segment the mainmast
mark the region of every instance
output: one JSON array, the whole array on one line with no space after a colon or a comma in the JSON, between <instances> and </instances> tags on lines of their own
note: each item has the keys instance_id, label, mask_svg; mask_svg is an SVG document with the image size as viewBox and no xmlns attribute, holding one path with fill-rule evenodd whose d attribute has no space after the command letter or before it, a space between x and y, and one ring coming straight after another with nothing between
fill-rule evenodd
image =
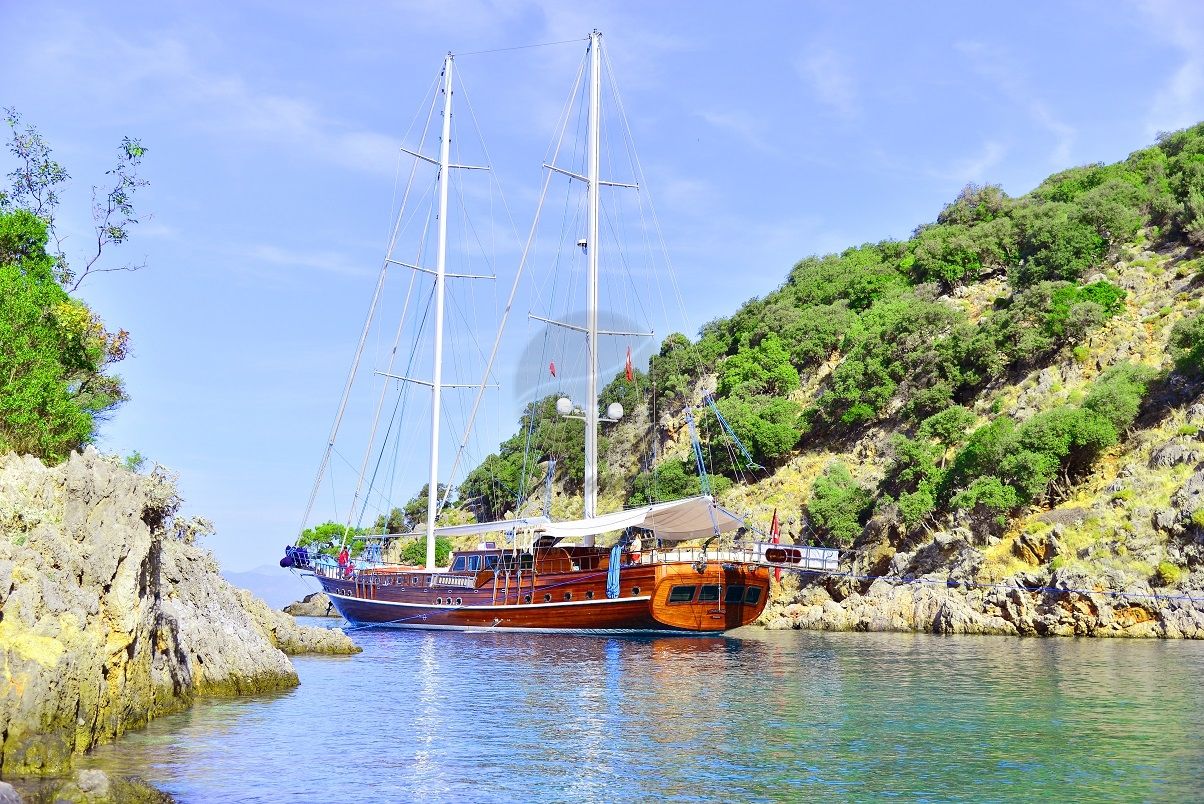
<instances>
[{"instance_id":1,"label":"mainmast","mask_svg":"<svg viewBox=\"0 0 1204 804\"><path fill-rule=\"evenodd\" d=\"M590 35L590 73L588 127L588 224L587 245L588 269L587 292L587 349L588 371L586 398L584 402L585 441L584 518L594 518L597 512L598 478L597 474L599 421L597 377L598 369L598 321L599 225L601 82L601 33L595 29ZM591 535L584 541L592 545L593 539Z\"/></svg>"},{"instance_id":2,"label":"mainmast","mask_svg":"<svg viewBox=\"0 0 1204 804\"><path fill-rule=\"evenodd\" d=\"M447 221L450 169L450 145L451 135L453 56L449 52L445 60L443 75L444 104L439 164L439 206L437 232L437 258L435 274L435 332L432 381L432 403L430 447L430 468L428 488L426 527L426 570L435 569L435 531L438 503L438 473L442 378L442 360L447 239Z\"/></svg>"}]
</instances>

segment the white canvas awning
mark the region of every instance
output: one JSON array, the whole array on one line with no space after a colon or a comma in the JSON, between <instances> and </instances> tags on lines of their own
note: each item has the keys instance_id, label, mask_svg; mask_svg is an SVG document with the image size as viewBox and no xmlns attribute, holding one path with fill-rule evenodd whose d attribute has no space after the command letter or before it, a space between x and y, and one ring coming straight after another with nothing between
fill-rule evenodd
<instances>
[{"instance_id":1,"label":"white canvas awning","mask_svg":"<svg viewBox=\"0 0 1204 804\"><path fill-rule=\"evenodd\" d=\"M717 527L720 533L734 530L743 525L743 518L717 505L711 497L699 496L684 499L653 504L606 514L590 519L554 522L543 516L441 527L434 529L437 536L454 537L513 531L532 530L561 539L576 538L622 530L628 527L640 527L652 530L658 538L670 541L680 541L713 536ZM423 532L419 531L408 536L420 536Z\"/></svg>"},{"instance_id":2,"label":"white canvas awning","mask_svg":"<svg viewBox=\"0 0 1204 804\"><path fill-rule=\"evenodd\" d=\"M743 524L743 518L717 505L709 495L653 504L607 514L590 519L549 523L541 528L545 533L560 538L573 538L619 530L629 527L642 527L652 530L659 539L679 541L713 536L717 527L720 532L735 530Z\"/></svg>"}]
</instances>

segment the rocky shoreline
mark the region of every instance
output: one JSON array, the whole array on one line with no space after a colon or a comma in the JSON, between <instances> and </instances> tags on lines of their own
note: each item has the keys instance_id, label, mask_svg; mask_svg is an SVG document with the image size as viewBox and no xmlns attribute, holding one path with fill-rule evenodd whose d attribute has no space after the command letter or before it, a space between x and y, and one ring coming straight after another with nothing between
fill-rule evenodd
<instances>
[{"instance_id":1,"label":"rocky shoreline","mask_svg":"<svg viewBox=\"0 0 1204 804\"><path fill-rule=\"evenodd\" d=\"M1204 607L1173 592L1130 586L1123 596L1104 591L1085 592L1076 590L1109 589L1097 579L1055 575L1048 585L1036 590L1021 579L984 588L968 587L930 576L905 582L880 578L864 585L812 582L771 602L761 620L769 630L804 629L808 630L1026 636L1067 636L1204 639ZM1204 592L1190 595L1204 600Z\"/></svg>"},{"instance_id":2,"label":"rocky shoreline","mask_svg":"<svg viewBox=\"0 0 1204 804\"><path fill-rule=\"evenodd\" d=\"M200 697L248 694L292 688L299 681L286 653L353 653L359 650L340 630L300 627L289 617L222 579L214 557L195 544L199 523L175 517L181 501L167 472L136 474L90 448L51 468L32 457L0 456L0 779L53 776L78 789L81 781L70 776L73 756L162 715L185 709ZM90 777L83 782L116 791L124 782L108 785ZM71 792L67 799L107 800L95 795Z\"/></svg>"}]
</instances>

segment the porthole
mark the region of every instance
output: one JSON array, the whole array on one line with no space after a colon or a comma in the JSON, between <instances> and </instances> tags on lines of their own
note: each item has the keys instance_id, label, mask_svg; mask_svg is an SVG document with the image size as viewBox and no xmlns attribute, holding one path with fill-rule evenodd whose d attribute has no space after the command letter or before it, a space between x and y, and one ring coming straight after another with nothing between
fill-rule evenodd
<instances>
[{"instance_id":1,"label":"porthole","mask_svg":"<svg viewBox=\"0 0 1204 804\"><path fill-rule=\"evenodd\" d=\"M456 600L456 605L461 607L462 603L462 598L457 597Z\"/></svg>"},{"instance_id":2,"label":"porthole","mask_svg":"<svg viewBox=\"0 0 1204 804\"><path fill-rule=\"evenodd\" d=\"M525 596L524 594L524 602L526 603L530 603L532 599L531 595L530 594L526 594Z\"/></svg>"},{"instance_id":3,"label":"porthole","mask_svg":"<svg viewBox=\"0 0 1204 804\"><path fill-rule=\"evenodd\" d=\"M551 602L552 596L550 593L545 593L544 596L544 602Z\"/></svg>"},{"instance_id":4,"label":"porthole","mask_svg":"<svg viewBox=\"0 0 1204 804\"><path fill-rule=\"evenodd\" d=\"M571 592L565 592L563 596L564 600L567 601L571 601L573 596Z\"/></svg>"},{"instance_id":5,"label":"porthole","mask_svg":"<svg viewBox=\"0 0 1204 804\"><path fill-rule=\"evenodd\" d=\"M436 605L442 605L443 600L441 597L437 597L436 600Z\"/></svg>"},{"instance_id":6,"label":"porthole","mask_svg":"<svg viewBox=\"0 0 1204 804\"><path fill-rule=\"evenodd\" d=\"M636 586L637 587L632 587L631 593L634 597L634 595L639 595L641 590L640 591L640 587Z\"/></svg>"},{"instance_id":7,"label":"porthole","mask_svg":"<svg viewBox=\"0 0 1204 804\"><path fill-rule=\"evenodd\" d=\"M594 593L591 589L585 593L586 600L590 600L594 599Z\"/></svg>"}]
</instances>

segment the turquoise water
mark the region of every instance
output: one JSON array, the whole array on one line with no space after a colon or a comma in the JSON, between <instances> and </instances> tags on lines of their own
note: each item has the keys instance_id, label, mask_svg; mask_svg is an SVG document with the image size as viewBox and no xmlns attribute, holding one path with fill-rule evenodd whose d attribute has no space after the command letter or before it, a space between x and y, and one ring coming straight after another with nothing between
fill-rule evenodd
<instances>
[{"instance_id":1,"label":"turquoise water","mask_svg":"<svg viewBox=\"0 0 1204 804\"><path fill-rule=\"evenodd\" d=\"M537 635L359 631L354 636L365 652L355 657L299 657L295 662L302 684L292 692L250 699L204 703L94 752L89 765L140 775L185 801L678 801L919 799L924 800L1183 800L1204 798L1204 644L1183 642L943 637L921 635L766 632L750 627L725 638L571 638Z\"/></svg>"}]
</instances>

